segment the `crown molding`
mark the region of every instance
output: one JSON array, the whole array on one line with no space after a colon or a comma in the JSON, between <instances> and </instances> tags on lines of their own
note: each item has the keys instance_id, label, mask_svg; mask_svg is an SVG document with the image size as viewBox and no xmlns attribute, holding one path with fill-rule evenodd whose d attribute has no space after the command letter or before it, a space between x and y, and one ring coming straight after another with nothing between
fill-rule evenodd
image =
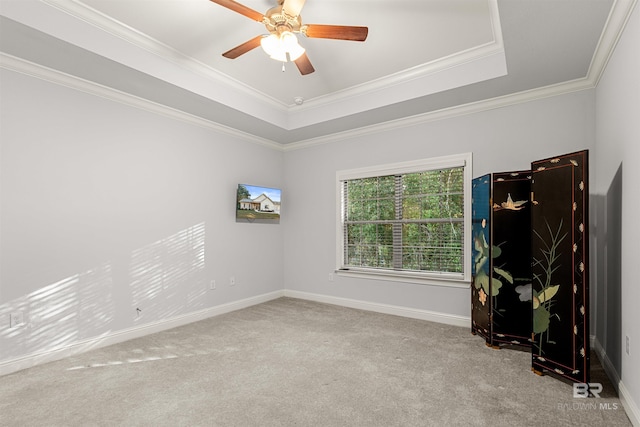
<instances>
[{"instance_id":1,"label":"crown molding","mask_svg":"<svg viewBox=\"0 0 640 427\"><path fill-rule=\"evenodd\" d=\"M597 46L588 71L588 78L593 81L594 86L597 86L601 77L616 46L637 3L637 0L614 0L614 2Z\"/></svg>"},{"instance_id":2,"label":"crown molding","mask_svg":"<svg viewBox=\"0 0 640 427\"><path fill-rule=\"evenodd\" d=\"M294 142L284 146L284 151L291 151L363 136L389 131L395 129L466 115L503 107L594 88L596 87L619 40L638 0L614 0L609 16L606 22L588 71L586 77L544 87L531 89L508 95L447 108L351 130L320 137Z\"/></svg>"},{"instance_id":3,"label":"crown molding","mask_svg":"<svg viewBox=\"0 0 640 427\"><path fill-rule=\"evenodd\" d=\"M486 0L489 8L489 17L492 40L408 69L338 91L306 100L304 104L291 109L287 129L292 130L311 125L389 105L507 75L506 60L497 0Z\"/></svg>"},{"instance_id":4,"label":"crown molding","mask_svg":"<svg viewBox=\"0 0 640 427\"><path fill-rule=\"evenodd\" d=\"M502 47L489 43L425 64L370 82L364 83L341 92L326 95L307 102L299 108L290 112L289 117L288 129L291 130L328 121L353 114L362 113L372 109L383 108L390 105L503 76L507 74L505 51Z\"/></svg>"},{"instance_id":5,"label":"crown molding","mask_svg":"<svg viewBox=\"0 0 640 427\"><path fill-rule=\"evenodd\" d=\"M530 90L495 98L447 108L351 130L287 144L283 144L244 132L139 97L37 64L0 52L0 67L66 87L173 119L182 121L276 150L285 152L317 146L417 125L514 105L588 89L594 88L593 82L586 78L579 79L568 82Z\"/></svg>"},{"instance_id":6,"label":"crown molding","mask_svg":"<svg viewBox=\"0 0 640 427\"><path fill-rule=\"evenodd\" d=\"M497 0L487 0L490 11L490 17L493 40L489 42L463 50L441 58L386 76L329 94L316 97L305 101L304 105L300 106L290 105L299 111L303 111L325 105L334 104L343 100L360 96L366 93L376 92L408 82L427 77L442 71L451 69L462 64L466 64L504 52L504 47Z\"/></svg>"},{"instance_id":7,"label":"crown molding","mask_svg":"<svg viewBox=\"0 0 640 427\"><path fill-rule=\"evenodd\" d=\"M430 122L443 120L524 103L594 88L592 82L584 77L572 81L529 90L490 99L465 104L380 123L316 138L291 143L284 146L284 151L293 151L364 136L391 131L396 129L414 126Z\"/></svg>"},{"instance_id":8,"label":"crown molding","mask_svg":"<svg viewBox=\"0 0 640 427\"><path fill-rule=\"evenodd\" d=\"M106 86L55 70L0 52L0 67L12 71L33 77L55 84L66 87L105 99L123 104L163 116L205 128L253 143L281 151L283 147L279 143L228 127L215 122L132 95Z\"/></svg>"},{"instance_id":9,"label":"crown molding","mask_svg":"<svg viewBox=\"0 0 640 427\"><path fill-rule=\"evenodd\" d=\"M175 64L192 72L242 93L283 112L287 111L287 105L211 67L141 32L94 9L78 0L39 0L44 4L62 11L97 28Z\"/></svg>"},{"instance_id":10,"label":"crown molding","mask_svg":"<svg viewBox=\"0 0 640 427\"><path fill-rule=\"evenodd\" d=\"M464 85L472 83L478 79L494 78L506 73L502 35L497 0L486 0L489 8L490 25L493 37L492 41L391 75L326 95L305 100L305 104L301 106L282 102L219 71L85 4L80 0L39 0L44 4L64 13L97 29L113 36L171 63L184 70L198 75L217 84L231 89L235 92L254 100L265 107L273 109L275 115L289 118L278 124L264 115L258 118L272 122L287 131L333 119L334 106L350 104L344 114L353 114L370 108L372 98L379 101L382 93L391 94L391 98L384 102L380 106L451 88L451 85ZM464 76L460 82L443 82L443 73L453 70ZM256 112L243 111L256 117ZM349 102L359 99L363 102ZM416 94L416 90L425 92Z\"/></svg>"}]
</instances>

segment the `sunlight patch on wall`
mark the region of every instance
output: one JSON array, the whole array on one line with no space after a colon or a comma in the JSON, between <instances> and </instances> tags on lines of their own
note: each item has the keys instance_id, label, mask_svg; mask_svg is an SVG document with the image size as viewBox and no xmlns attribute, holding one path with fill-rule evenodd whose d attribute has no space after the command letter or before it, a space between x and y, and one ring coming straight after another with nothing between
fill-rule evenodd
<instances>
[{"instance_id":1,"label":"sunlight patch on wall","mask_svg":"<svg viewBox=\"0 0 640 427\"><path fill-rule=\"evenodd\" d=\"M192 309L204 306L203 296L207 289L204 278L205 256L205 222L187 228L167 237L132 252L130 259L129 272L132 297L132 307L137 313L137 320L146 322L165 318L184 312L186 308Z\"/></svg>"},{"instance_id":2,"label":"sunlight patch on wall","mask_svg":"<svg viewBox=\"0 0 640 427\"><path fill-rule=\"evenodd\" d=\"M19 312L24 315L23 324L16 327L0 329L0 339L4 343L0 352L0 361L15 353L22 354L57 349L86 338L108 332L113 318L114 304L112 294L113 282L111 262L105 262L99 266L52 283L24 296L0 305L0 318L9 318L10 314Z\"/></svg>"}]
</instances>

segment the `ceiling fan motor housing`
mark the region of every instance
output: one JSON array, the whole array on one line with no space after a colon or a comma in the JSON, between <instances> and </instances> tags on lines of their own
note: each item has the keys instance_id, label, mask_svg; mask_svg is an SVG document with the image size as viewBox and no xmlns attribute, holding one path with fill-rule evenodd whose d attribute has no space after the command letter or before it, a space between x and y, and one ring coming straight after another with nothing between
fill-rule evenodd
<instances>
[{"instance_id":1,"label":"ceiling fan motor housing","mask_svg":"<svg viewBox=\"0 0 640 427\"><path fill-rule=\"evenodd\" d=\"M267 30L272 34L278 35L285 31L296 32L300 32L301 24L301 20L300 16L293 17L286 14L283 10L281 4L268 10L265 15L263 21Z\"/></svg>"}]
</instances>

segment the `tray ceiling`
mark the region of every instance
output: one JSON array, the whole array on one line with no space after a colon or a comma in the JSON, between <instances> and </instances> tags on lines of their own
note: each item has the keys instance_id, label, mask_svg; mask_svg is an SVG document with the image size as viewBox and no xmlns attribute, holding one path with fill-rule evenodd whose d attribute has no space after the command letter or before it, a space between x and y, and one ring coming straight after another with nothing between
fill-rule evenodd
<instances>
[{"instance_id":1,"label":"tray ceiling","mask_svg":"<svg viewBox=\"0 0 640 427\"><path fill-rule=\"evenodd\" d=\"M266 34L265 26L207 0L82 0L0 0L0 44L2 67L80 86L103 96L128 98L130 103L219 128L276 147L306 144L373 127L421 119L428 115L440 116L453 109L483 108L478 104L497 106L505 103L593 87L635 2L631 0L515 0L399 0L307 1L302 12L303 23L369 26L369 38L364 42L299 38L317 72L302 77L293 63L282 64L269 58L259 47L231 61L220 54L260 34ZM250 0L240 2L264 14L276 1Z\"/></svg>"}]
</instances>

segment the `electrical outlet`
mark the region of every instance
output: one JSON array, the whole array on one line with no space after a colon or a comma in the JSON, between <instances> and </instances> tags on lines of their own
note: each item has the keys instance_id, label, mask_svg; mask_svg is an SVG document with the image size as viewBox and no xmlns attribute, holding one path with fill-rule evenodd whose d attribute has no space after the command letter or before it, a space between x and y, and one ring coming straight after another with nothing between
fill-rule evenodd
<instances>
[{"instance_id":1,"label":"electrical outlet","mask_svg":"<svg viewBox=\"0 0 640 427\"><path fill-rule=\"evenodd\" d=\"M10 314L10 328L16 328L24 325L24 316L22 311L19 312L15 312Z\"/></svg>"},{"instance_id":2,"label":"electrical outlet","mask_svg":"<svg viewBox=\"0 0 640 427\"><path fill-rule=\"evenodd\" d=\"M215 280L211 280L210 282L210 286L209 289L211 290L215 290L216 288L216 282Z\"/></svg>"},{"instance_id":3,"label":"electrical outlet","mask_svg":"<svg viewBox=\"0 0 640 427\"><path fill-rule=\"evenodd\" d=\"M232 276L230 278L230 286L235 286L236 282L235 278L236 277Z\"/></svg>"},{"instance_id":4,"label":"electrical outlet","mask_svg":"<svg viewBox=\"0 0 640 427\"><path fill-rule=\"evenodd\" d=\"M626 336L626 354L629 355L630 355L630 341L629 336Z\"/></svg>"}]
</instances>

